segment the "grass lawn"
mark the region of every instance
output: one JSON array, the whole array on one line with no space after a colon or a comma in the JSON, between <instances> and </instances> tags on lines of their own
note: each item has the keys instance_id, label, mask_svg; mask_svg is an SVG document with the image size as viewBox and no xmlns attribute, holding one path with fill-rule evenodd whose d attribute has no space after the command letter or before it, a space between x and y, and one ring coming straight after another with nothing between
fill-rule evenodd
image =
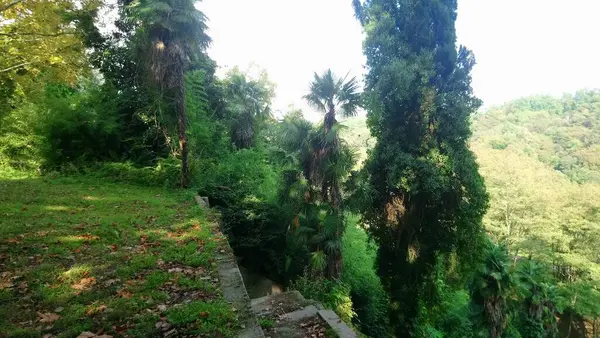
<instances>
[{"instance_id":1,"label":"grass lawn","mask_svg":"<svg viewBox=\"0 0 600 338\"><path fill-rule=\"evenodd\" d=\"M189 193L109 183L82 178L22 178L18 179L0 179L0 337L197 337L225 337L234 335L237 326L235 309L223 301L213 256L224 239L213 227Z\"/></svg>"}]
</instances>

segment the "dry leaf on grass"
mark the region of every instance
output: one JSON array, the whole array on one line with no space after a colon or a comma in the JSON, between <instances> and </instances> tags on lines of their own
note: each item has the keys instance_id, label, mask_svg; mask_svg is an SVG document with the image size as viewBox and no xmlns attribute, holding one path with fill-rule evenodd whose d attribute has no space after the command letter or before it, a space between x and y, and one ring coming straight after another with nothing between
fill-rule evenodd
<instances>
[{"instance_id":1,"label":"dry leaf on grass","mask_svg":"<svg viewBox=\"0 0 600 338\"><path fill-rule=\"evenodd\" d=\"M72 288L78 290L86 290L90 288L96 283L96 279L93 277L89 277L87 278L83 278L78 282L76 284L72 285Z\"/></svg>"},{"instance_id":2,"label":"dry leaf on grass","mask_svg":"<svg viewBox=\"0 0 600 338\"><path fill-rule=\"evenodd\" d=\"M91 332L85 331L86 332L82 332L77 338L113 338L111 337L113 336L104 334L100 335L97 335Z\"/></svg>"},{"instance_id":3,"label":"dry leaf on grass","mask_svg":"<svg viewBox=\"0 0 600 338\"><path fill-rule=\"evenodd\" d=\"M39 321L42 323L48 323L50 324L56 321L60 318L60 315L53 313L48 312L46 313L42 313L38 312Z\"/></svg>"},{"instance_id":4,"label":"dry leaf on grass","mask_svg":"<svg viewBox=\"0 0 600 338\"><path fill-rule=\"evenodd\" d=\"M89 309L88 310L86 313L88 316L92 316L98 313L105 311L107 307L104 304L97 307L93 307Z\"/></svg>"},{"instance_id":5,"label":"dry leaf on grass","mask_svg":"<svg viewBox=\"0 0 600 338\"><path fill-rule=\"evenodd\" d=\"M11 288L13 287L13 283L11 282L0 282L0 290Z\"/></svg>"},{"instance_id":6,"label":"dry leaf on grass","mask_svg":"<svg viewBox=\"0 0 600 338\"><path fill-rule=\"evenodd\" d=\"M130 299L128 298L132 298L133 294L130 292L126 290L121 290L116 293L123 298Z\"/></svg>"}]
</instances>

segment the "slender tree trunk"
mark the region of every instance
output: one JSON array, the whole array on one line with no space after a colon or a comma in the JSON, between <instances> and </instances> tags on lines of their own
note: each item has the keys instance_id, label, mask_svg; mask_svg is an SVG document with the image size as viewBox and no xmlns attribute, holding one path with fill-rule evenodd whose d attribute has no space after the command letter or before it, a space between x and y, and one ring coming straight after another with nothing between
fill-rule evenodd
<instances>
[{"instance_id":1,"label":"slender tree trunk","mask_svg":"<svg viewBox=\"0 0 600 338\"><path fill-rule=\"evenodd\" d=\"M332 207L335 209L339 216L341 216L340 206L341 202L341 191L336 181L332 182L328 182L324 183L322 189L323 189L324 201L331 202ZM327 278L334 279L340 278L342 269L343 261L341 250L337 249L335 251L328 254L327 259ZM331 131L337 122L335 116L335 111L331 107L324 117L324 125L326 136L328 138ZM325 149L324 153L325 153L324 157L331 153L333 149L340 146L335 138ZM339 228L335 235L341 240L343 230Z\"/></svg>"},{"instance_id":2,"label":"slender tree trunk","mask_svg":"<svg viewBox=\"0 0 600 338\"><path fill-rule=\"evenodd\" d=\"M178 60L178 63L176 72L177 80L176 96L177 123L177 127L181 156L182 165L181 178L181 186L185 188L189 187L189 171L188 156L189 152L186 131L187 122L185 104L185 87L183 63L183 59Z\"/></svg>"},{"instance_id":3,"label":"slender tree trunk","mask_svg":"<svg viewBox=\"0 0 600 338\"><path fill-rule=\"evenodd\" d=\"M342 255L340 250L336 250L336 252L332 253L330 253L327 257L327 277L330 279L336 279L340 278L342 270L342 263L343 265Z\"/></svg>"}]
</instances>

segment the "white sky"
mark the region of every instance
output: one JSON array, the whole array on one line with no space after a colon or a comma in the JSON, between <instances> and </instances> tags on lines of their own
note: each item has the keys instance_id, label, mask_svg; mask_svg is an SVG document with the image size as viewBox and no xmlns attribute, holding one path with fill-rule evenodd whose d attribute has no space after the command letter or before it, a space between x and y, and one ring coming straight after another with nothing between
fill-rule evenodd
<instances>
[{"instance_id":1,"label":"white sky","mask_svg":"<svg viewBox=\"0 0 600 338\"><path fill-rule=\"evenodd\" d=\"M459 0L457 30L459 43L473 50L478 62L473 72L473 86L476 95L484 100L485 105L499 104L510 99L532 94L559 94L583 88L600 88L600 0ZM285 110L290 103L303 109L308 118L317 117L301 100L315 71L321 72L329 67L340 76L348 73L362 78L364 62L361 27L354 17L351 0L205 0L197 6L209 17L209 33L214 41L209 53L223 69L237 65L243 68L253 63L267 70L271 79L277 84L276 97L273 108Z\"/></svg>"}]
</instances>

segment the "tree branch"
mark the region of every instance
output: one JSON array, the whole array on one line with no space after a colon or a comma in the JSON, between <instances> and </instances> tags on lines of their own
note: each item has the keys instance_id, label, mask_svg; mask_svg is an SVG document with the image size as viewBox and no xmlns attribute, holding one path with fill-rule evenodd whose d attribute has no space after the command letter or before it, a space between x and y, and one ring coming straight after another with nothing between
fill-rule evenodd
<instances>
[{"instance_id":1,"label":"tree branch","mask_svg":"<svg viewBox=\"0 0 600 338\"><path fill-rule=\"evenodd\" d=\"M18 68L32 63L30 62L23 62L25 63L18 64L7 68L2 70L0 70L0 74L1 73L7 72L16 68Z\"/></svg>"},{"instance_id":2,"label":"tree branch","mask_svg":"<svg viewBox=\"0 0 600 338\"><path fill-rule=\"evenodd\" d=\"M16 0L8 4L1 8L0 9L0 13L5 11L20 3L24 1L25 0Z\"/></svg>"}]
</instances>

